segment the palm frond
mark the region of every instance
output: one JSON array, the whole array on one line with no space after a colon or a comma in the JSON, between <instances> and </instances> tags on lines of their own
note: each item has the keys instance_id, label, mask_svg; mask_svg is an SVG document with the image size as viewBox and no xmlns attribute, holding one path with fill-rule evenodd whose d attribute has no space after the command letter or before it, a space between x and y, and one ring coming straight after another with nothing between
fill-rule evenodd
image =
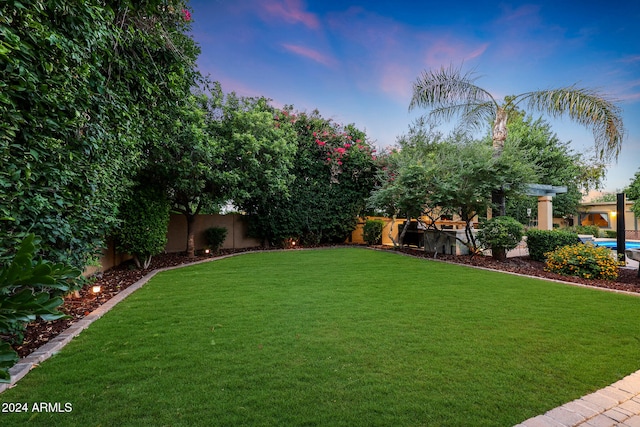
<instances>
[{"instance_id":1,"label":"palm frond","mask_svg":"<svg viewBox=\"0 0 640 427\"><path fill-rule=\"evenodd\" d=\"M476 79L473 75L473 72L462 73L460 68L455 68L451 66L447 68L442 67L438 70L432 70L426 71L413 83L413 96L409 108L411 110L416 107L423 107L427 108L440 109L468 104L483 104L487 102L493 102L497 107L497 103L489 92L479 87L474 83Z\"/></svg>"},{"instance_id":2,"label":"palm frond","mask_svg":"<svg viewBox=\"0 0 640 427\"><path fill-rule=\"evenodd\" d=\"M625 132L622 119L622 110L604 95L595 90L571 86L564 88L530 92L517 96L522 100L526 100L528 106L555 117L561 117L566 115L573 120L591 129L594 135L596 151L601 159L617 159Z\"/></svg>"}]
</instances>

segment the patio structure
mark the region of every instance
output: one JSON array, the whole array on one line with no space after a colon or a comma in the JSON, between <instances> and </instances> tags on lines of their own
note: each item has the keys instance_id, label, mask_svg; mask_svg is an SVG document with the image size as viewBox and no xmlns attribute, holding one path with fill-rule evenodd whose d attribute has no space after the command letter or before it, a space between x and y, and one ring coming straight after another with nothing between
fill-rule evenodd
<instances>
[{"instance_id":1,"label":"patio structure","mask_svg":"<svg viewBox=\"0 0 640 427\"><path fill-rule=\"evenodd\" d=\"M526 194L530 196L538 196L538 224L537 228L541 230L553 230L553 208L552 199L558 194L567 193L567 186L557 186L538 184L529 184L527 189Z\"/></svg>"}]
</instances>

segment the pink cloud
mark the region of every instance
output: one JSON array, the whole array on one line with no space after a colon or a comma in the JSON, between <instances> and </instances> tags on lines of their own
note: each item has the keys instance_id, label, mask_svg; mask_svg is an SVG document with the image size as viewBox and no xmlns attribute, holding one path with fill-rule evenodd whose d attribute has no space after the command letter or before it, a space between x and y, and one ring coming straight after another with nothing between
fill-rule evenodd
<instances>
[{"instance_id":1,"label":"pink cloud","mask_svg":"<svg viewBox=\"0 0 640 427\"><path fill-rule=\"evenodd\" d=\"M300 56L307 58L324 65L330 67L334 66L336 62L334 59L317 51L303 46L290 44L283 44L282 46L287 50Z\"/></svg>"},{"instance_id":2,"label":"pink cloud","mask_svg":"<svg viewBox=\"0 0 640 427\"><path fill-rule=\"evenodd\" d=\"M264 4L264 8L269 14L277 17L289 23L295 24L300 23L312 29L318 29L320 26L319 21L316 15L305 11L302 2L299 0L284 0L282 1L269 1Z\"/></svg>"},{"instance_id":3,"label":"pink cloud","mask_svg":"<svg viewBox=\"0 0 640 427\"><path fill-rule=\"evenodd\" d=\"M379 86L382 91L400 103L408 103L411 98L413 89L412 85L415 77L413 69L407 66L396 63L389 63L384 66L380 73Z\"/></svg>"},{"instance_id":4,"label":"pink cloud","mask_svg":"<svg viewBox=\"0 0 640 427\"><path fill-rule=\"evenodd\" d=\"M482 56L488 47L489 43L485 43L474 49L461 41L452 41L444 39L438 39L427 48L425 55L425 64L431 68L436 68L442 66L447 66L450 64L456 64Z\"/></svg>"}]
</instances>

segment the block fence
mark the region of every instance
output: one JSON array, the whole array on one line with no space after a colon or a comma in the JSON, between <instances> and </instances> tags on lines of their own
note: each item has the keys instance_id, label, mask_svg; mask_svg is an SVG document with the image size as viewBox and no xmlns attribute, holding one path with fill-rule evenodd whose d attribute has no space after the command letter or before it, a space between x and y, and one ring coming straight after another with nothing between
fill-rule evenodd
<instances>
[{"instance_id":1,"label":"block fence","mask_svg":"<svg viewBox=\"0 0 640 427\"><path fill-rule=\"evenodd\" d=\"M227 236L221 248L225 249L238 249L258 247L262 244L258 239L247 237L248 231L248 225L245 217L239 214L215 215L203 215L196 216L194 224L195 242L196 251L202 250L207 247L204 231L211 227L223 227L227 229ZM171 214L167 234L167 242L164 252L170 253L186 252L187 232L186 219L184 215ZM91 266L85 270L84 274L89 275L101 271L105 271L127 260L131 259L131 255L119 253L116 249L114 242L110 240L107 246L103 251L98 266Z\"/></svg>"}]
</instances>

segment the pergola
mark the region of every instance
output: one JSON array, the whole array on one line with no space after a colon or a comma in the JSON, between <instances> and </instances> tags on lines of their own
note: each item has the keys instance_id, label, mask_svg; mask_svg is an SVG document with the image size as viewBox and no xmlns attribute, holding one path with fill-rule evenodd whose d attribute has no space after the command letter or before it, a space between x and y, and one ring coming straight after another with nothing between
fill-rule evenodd
<instances>
[{"instance_id":1,"label":"pergola","mask_svg":"<svg viewBox=\"0 0 640 427\"><path fill-rule=\"evenodd\" d=\"M553 230L553 213L552 198L558 194L567 193L567 186L557 186L538 184L528 184L527 187L526 194L530 196L538 196L538 229L543 230Z\"/></svg>"}]
</instances>

